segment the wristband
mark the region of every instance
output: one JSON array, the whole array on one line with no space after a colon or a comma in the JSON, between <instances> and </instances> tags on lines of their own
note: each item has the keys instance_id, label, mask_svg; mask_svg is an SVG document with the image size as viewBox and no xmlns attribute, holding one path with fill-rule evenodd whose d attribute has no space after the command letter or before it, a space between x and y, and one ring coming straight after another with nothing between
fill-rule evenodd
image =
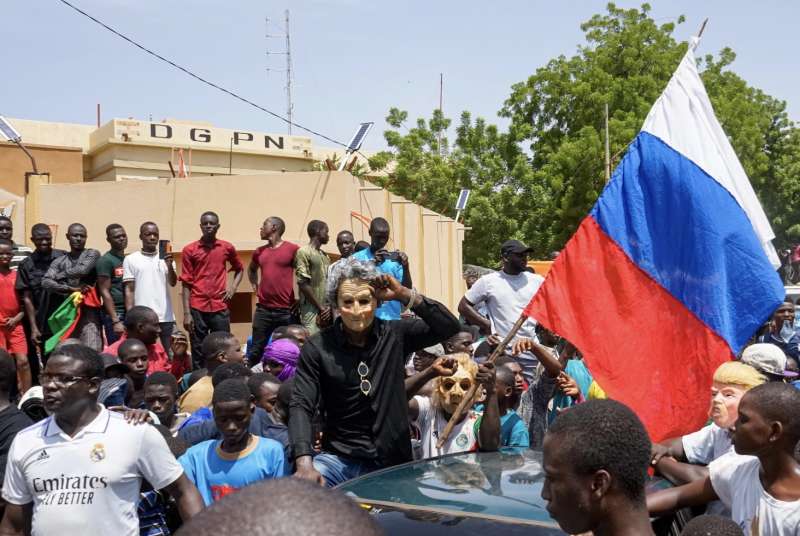
<instances>
[{"instance_id":1,"label":"wristband","mask_svg":"<svg viewBox=\"0 0 800 536\"><path fill-rule=\"evenodd\" d=\"M418 295L417 291L416 290L412 288L411 291L411 298L410 298L408 303L405 307L402 312L402 314L408 313L411 309Z\"/></svg>"}]
</instances>

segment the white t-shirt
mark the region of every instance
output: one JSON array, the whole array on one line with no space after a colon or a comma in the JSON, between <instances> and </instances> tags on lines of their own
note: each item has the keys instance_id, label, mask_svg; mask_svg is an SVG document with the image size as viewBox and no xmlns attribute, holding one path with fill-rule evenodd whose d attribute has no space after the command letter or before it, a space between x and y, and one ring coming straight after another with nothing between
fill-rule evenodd
<instances>
[{"instance_id":1,"label":"white t-shirt","mask_svg":"<svg viewBox=\"0 0 800 536\"><path fill-rule=\"evenodd\" d=\"M492 331L503 337L510 331L524 309L538 290L545 279L541 276L525 271L513 276L506 273L501 270L487 274L478 279L465 295L466 299L474 305L485 304L492 326ZM529 319L518 332L517 337L534 338L536 322Z\"/></svg>"},{"instance_id":2,"label":"white t-shirt","mask_svg":"<svg viewBox=\"0 0 800 536\"><path fill-rule=\"evenodd\" d=\"M723 503L730 508L732 518L744 532L745 536L800 536L800 500L788 502L775 499L762 486L759 475L760 465L758 458L729 453L709 464L709 471L712 487Z\"/></svg>"},{"instance_id":3,"label":"white t-shirt","mask_svg":"<svg viewBox=\"0 0 800 536\"><path fill-rule=\"evenodd\" d=\"M158 490L174 482L184 473L182 467L173 456L161 434L150 425L130 425L121 415L102 408L97 417L72 438L62 431L52 416L18 433L10 448L2 495L7 502L18 505L33 503L32 535L76 534L126 536L139 536L137 509L142 477Z\"/></svg>"},{"instance_id":4,"label":"white t-shirt","mask_svg":"<svg viewBox=\"0 0 800 536\"><path fill-rule=\"evenodd\" d=\"M170 294L167 279L168 269L165 261L159 258L157 253L150 255L138 251L124 257L123 266L123 282L134 281L135 285L134 300L134 306L146 306L154 310L159 318L159 322L173 322L175 319L172 307Z\"/></svg>"},{"instance_id":5,"label":"white t-shirt","mask_svg":"<svg viewBox=\"0 0 800 536\"><path fill-rule=\"evenodd\" d=\"M419 409L418 417L414 422L420 431L420 450L423 459L455 453L473 451L478 449L477 426L480 414L471 409L466 417L453 428L448 439L440 450L435 446L448 421L447 416L439 409L435 409L430 398L422 396L415 396Z\"/></svg>"},{"instance_id":6,"label":"white t-shirt","mask_svg":"<svg viewBox=\"0 0 800 536\"><path fill-rule=\"evenodd\" d=\"M726 429L723 429L712 423L695 432L682 437L682 444L687 461L694 464L702 464L707 465L728 452L732 450L732 441L730 432Z\"/></svg>"}]
</instances>

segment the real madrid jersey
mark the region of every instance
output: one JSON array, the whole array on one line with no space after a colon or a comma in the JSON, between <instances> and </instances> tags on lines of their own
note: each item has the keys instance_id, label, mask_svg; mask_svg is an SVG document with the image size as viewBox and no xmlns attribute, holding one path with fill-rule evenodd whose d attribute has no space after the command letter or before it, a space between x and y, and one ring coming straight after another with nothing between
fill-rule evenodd
<instances>
[{"instance_id":1,"label":"real madrid jersey","mask_svg":"<svg viewBox=\"0 0 800 536\"><path fill-rule=\"evenodd\" d=\"M102 408L96 418L72 438L62 431L52 416L18 433L10 449L2 496L9 503L20 505L33 503L32 536L60 534L89 534L123 536L139 535L139 525L136 510L142 478L146 479L157 491L178 479L184 471L169 450L163 437L151 425L130 425L121 415Z\"/></svg>"}]
</instances>

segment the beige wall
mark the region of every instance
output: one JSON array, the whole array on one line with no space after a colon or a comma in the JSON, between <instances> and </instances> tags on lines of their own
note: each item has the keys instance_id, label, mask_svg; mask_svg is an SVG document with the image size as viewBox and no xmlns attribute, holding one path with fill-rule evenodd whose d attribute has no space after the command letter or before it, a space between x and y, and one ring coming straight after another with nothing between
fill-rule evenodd
<instances>
[{"instance_id":1,"label":"beige wall","mask_svg":"<svg viewBox=\"0 0 800 536\"><path fill-rule=\"evenodd\" d=\"M368 221L377 216L385 217L392 226L391 249L403 249L409 254L411 271L415 286L425 294L442 301L454 311L463 291L461 272L461 245L463 238L463 226L344 172L278 173L249 176L227 176L145 181L98 182L75 184L45 184L38 189L37 220L59 226L56 247L65 248L64 234L69 223L79 221L88 227L89 246L105 251L104 230L106 225L113 222L121 223L128 231L131 251L138 246L138 226L149 219L159 224L162 239L171 239L176 251L199 237L199 214L212 209L220 215L221 225L219 237L234 243L246 262L251 251L260 245L259 228L265 218L274 214L286 220L287 228L284 238L299 244L307 243L306 226L311 219L321 219L329 224L332 241L323 249L338 254L334 241L335 234L342 229L351 229L357 239L367 239ZM249 326L244 321L233 328L239 337L249 334ZM239 291L249 293L250 289L245 277ZM174 299L176 313L180 316L180 300Z\"/></svg>"},{"instance_id":2,"label":"beige wall","mask_svg":"<svg viewBox=\"0 0 800 536\"><path fill-rule=\"evenodd\" d=\"M80 148L50 147L31 144L25 144L35 159L40 173L49 173L52 182L60 183L67 182L82 182L83 170L82 152ZM0 142L0 188L19 196L25 195L25 174L33 171L30 160L26 154L15 144L8 142Z\"/></svg>"}]
</instances>

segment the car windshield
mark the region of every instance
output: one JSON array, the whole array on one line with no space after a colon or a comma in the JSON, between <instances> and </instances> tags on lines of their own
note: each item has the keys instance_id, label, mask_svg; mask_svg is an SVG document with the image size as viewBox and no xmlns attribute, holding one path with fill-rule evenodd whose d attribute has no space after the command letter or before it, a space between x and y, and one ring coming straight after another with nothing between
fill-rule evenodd
<instances>
[{"instance_id":1,"label":"car windshield","mask_svg":"<svg viewBox=\"0 0 800 536\"><path fill-rule=\"evenodd\" d=\"M508 449L498 452L472 453L446 456L399 466L375 473L349 482L341 486L340 490L366 502L376 502L408 505L425 509L468 513L521 520L555 526L545 508L545 504L541 497L541 489L544 476L541 463L541 452L529 450L519 451Z\"/></svg>"}]
</instances>

